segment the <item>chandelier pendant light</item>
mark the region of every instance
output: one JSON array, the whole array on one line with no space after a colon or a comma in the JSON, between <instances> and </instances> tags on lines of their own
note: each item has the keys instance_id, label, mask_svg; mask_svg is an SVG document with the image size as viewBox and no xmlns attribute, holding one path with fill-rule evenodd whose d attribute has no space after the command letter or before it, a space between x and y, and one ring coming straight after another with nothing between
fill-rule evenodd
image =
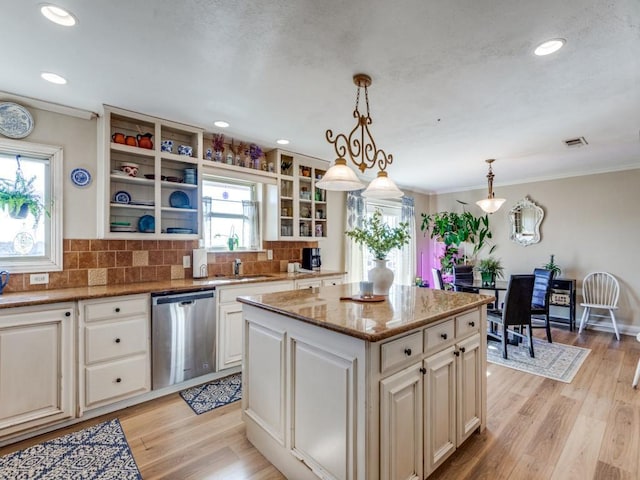
<instances>
[{"instance_id":1,"label":"chandelier pendant light","mask_svg":"<svg viewBox=\"0 0 640 480\"><path fill-rule=\"evenodd\" d=\"M356 74L353 78L354 83L357 87L356 101L353 116L358 122L348 135L341 133L335 136L331 129L326 130L326 140L333 145L337 158L334 165L328 170L316 186L321 189L337 191L344 191L359 190L365 187L356 174L347 164L346 156L363 173L368 169L377 166L379 170L377 176L369 185L362 194L363 197L375 198L402 198L403 193L388 176L386 169L393 161L393 156L378 148L369 128L372 123L369 107L368 88L372 82L371 77L365 74ZM366 115L359 111L360 89L364 89L366 108Z\"/></svg>"},{"instance_id":2,"label":"chandelier pendant light","mask_svg":"<svg viewBox=\"0 0 640 480\"><path fill-rule=\"evenodd\" d=\"M492 164L496 159L488 159L484 161L486 161L489 165L489 171L487 175L488 183L488 198L477 201L476 204L485 212L490 214L496 212L502 205L507 199L501 198L495 198L495 195L493 191L493 183L494 175L492 169Z\"/></svg>"}]
</instances>

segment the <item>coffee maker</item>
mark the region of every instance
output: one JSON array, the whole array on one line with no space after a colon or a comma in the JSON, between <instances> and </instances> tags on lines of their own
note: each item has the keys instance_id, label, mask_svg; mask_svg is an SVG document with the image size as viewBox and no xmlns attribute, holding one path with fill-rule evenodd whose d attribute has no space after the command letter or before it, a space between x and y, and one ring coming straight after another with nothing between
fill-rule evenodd
<instances>
[{"instance_id":1,"label":"coffee maker","mask_svg":"<svg viewBox=\"0 0 640 480\"><path fill-rule=\"evenodd\" d=\"M320 248L310 248L306 247L302 249L302 268L309 270L320 270L321 264L321 259Z\"/></svg>"}]
</instances>

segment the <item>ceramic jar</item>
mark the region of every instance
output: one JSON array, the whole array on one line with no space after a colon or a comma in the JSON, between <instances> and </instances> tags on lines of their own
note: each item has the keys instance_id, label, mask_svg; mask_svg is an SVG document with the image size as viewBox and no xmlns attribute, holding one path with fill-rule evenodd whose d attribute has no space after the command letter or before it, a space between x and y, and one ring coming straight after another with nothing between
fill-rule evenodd
<instances>
[{"instance_id":1,"label":"ceramic jar","mask_svg":"<svg viewBox=\"0 0 640 480\"><path fill-rule=\"evenodd\" d=\"M378 260L380 259L374 259L375 267L368 271L368 280L373 283L373 295L388 295L389 291L394 279L394 272L386 266L386 259Z\"/></svg>"}]
</instances>

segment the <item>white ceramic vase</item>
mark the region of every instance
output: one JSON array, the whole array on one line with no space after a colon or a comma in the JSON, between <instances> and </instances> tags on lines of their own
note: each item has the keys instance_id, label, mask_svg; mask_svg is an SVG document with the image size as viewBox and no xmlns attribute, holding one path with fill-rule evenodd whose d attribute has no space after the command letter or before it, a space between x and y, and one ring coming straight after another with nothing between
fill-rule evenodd
<instances>
[{"instance_id":1,"label":"white ceramic vase","mask_svg":"<svg viewBox=\"0 0 640 480\"><path fill-rule=\"evenodd\" d=\"M394 274L392 270L386 267L386 259L379 260L378 258L374 260L376 266L368 271L368 280L373 283L373 295L388 295L391 286L394 278Z\"/></svg>"}]
</instances>

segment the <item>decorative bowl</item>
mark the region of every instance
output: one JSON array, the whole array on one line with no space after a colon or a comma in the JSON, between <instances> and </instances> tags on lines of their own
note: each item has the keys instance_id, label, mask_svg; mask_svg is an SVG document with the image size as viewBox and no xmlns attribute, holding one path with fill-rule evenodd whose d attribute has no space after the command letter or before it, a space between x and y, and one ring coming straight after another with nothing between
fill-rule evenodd
<instances>
[{"instance_id":1,"label":"decorative bowl","mask_svg":"<svg viewBox=\"0 0 640 480\"><path fill-rule=\"evenodd\" d=\"M139 168L138 164L126 162L121 164L121 170L131 177L136 177L138 173Z\"/></svg>"}]
</instances>

